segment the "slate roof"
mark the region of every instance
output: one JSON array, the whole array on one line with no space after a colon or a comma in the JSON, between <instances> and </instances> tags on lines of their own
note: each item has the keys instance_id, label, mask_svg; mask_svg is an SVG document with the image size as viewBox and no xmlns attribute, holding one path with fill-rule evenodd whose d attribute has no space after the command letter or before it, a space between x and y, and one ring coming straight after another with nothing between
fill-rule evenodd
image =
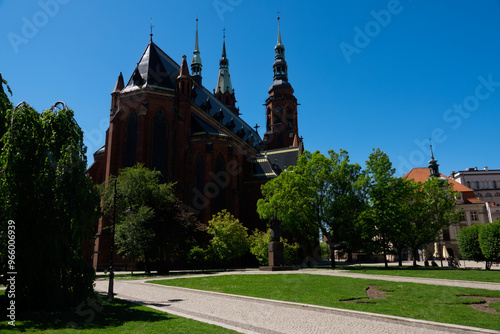
<instances>
[{"instance_id":1,"label":"slate roof","mask_svg":"<svg viewBox=\"0 0 500 334\"><path fill-rule=\"evenodd\" d=\"M143 89L166 91L176 91L176 79L180 71L180 66L165 53L154 43L150 41L139 62L127 84L121 93L125 93ZM194 102L197 106L251 146L258 150L262 148L262 141L258 133L244 121L240 117L235 114L213 95L209 90L193 81L193 90ZM201 120L197 117L197 122Z\"/></svg>"},{"instance_id":2,"label":"slate roof","mask_svg":"<svg viewBox=\"0 0 500 334\"><path fill-rule=\"evenodd\" d=\"M175 83L181 67L174 61L155 44L151 41L150 41L139 62L125 88L120 92L124 93L145 88L156 90L166 90L175 91L176 87Z\"/></svg>"},{"instance_id":3,"label":"slate roof","mask_svg":"<svg viewBox=\"0 0 500 334\"><path fill-rule=\"evenodd\" d=\"M280 173L290 166L296 166L298 158L300 154L300 147L291 147L289 148L284 148L260 152L253 162L254 164L253 179L269 179L277 177Z\"/></svg>"}]
</instances>

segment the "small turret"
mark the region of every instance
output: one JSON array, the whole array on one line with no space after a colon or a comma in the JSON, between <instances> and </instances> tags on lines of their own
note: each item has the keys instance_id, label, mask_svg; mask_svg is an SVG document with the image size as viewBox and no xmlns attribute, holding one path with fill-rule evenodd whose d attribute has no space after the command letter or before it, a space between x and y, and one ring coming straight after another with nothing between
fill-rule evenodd
<instances>
[{"instance_id":1,"label":"small turret","mask_svg":"<svg viewBox=\"0 0 500 334\"><path fill-rule=\"evenodd\" d=\"M183 55L182 60L181 66L178 77L177 78L177 91L180 97L190 96L191 94L191 87L192 89L191 80L191 76L190 76L188 67L186 58L187 59L186 55Z\"/></svg>"},{"instance_id":2,"label":"small turret","mask_svg":"<svg viewBox=\"0 0 500 334\"><path fill-rule=\"evenodd\" d=\"M120 72L119 76L115 85L115 87L112 93L110 94L112 95L111 110L110 116L112 117L116 112L118 110L119 104L119 94L124 87L124 81L122 73Z\"/></svg>"},{"instance_id":3,"label":"small turret","mask_svg":"<svg viewBox=\"0 0 500 334\"><path fill-rule=\"evenodd\" d=\"M432 149L432 145L430 145L431 153L431 160L429 160L429 164L430 176L440 177L439 166L437 163L437 160L434 158Z\"/></svg>"}]
</instances>

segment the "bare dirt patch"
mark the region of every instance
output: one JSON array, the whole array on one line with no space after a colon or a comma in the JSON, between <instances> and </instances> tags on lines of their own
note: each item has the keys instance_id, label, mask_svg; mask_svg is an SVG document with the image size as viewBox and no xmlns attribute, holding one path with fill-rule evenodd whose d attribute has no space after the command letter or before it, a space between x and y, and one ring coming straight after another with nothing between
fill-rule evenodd
<instances>
[{"instance_id":1,"label":"bare dirt patch","mask_svg":"<svg viewBox=\"0 0 500 334\"><path fill-rule=\"evenodd\" d=\"M491 303L499 302L500 298L495 297L475 296L463 295L458 296L461 297L477 299L484 299L484 302L475 303L467 304L474 309L484 312L496 314L500 314L500 312L499 312L492 308L490 306Z\"/></svg>"},{"instance_id":2,"label":"bare dirt patch","mask_svg":"<svg viewBox=\"0 0 500 334\"><path fill-rule=\"evenodd\" d=\"M385 294L389 292L387 291L380 290L379 291L378 286L373 285L369 285L367 289L366 290L367 297L357 298L348 299L342 300L340 300L344 302L363 303L371 303L367 300L376 299L386 299Z\"/></svg>"}]
</instances>

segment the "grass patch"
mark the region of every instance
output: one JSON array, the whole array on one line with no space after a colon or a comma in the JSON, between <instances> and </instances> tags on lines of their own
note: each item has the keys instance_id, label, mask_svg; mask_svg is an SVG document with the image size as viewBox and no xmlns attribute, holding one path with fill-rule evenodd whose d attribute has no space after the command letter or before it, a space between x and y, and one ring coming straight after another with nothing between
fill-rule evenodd
<instances>
[{"instance_id":1,"label":"grass patch","mask_svg":"<svg viewBox=\"0 0 500 334\"><path fill-rule=\"evenodd\" d=\"M156 333L172 333L176 334L193 333L206 333L223 334L236 332L220 327L172 315L143 306L118 299L101 306L87 306L80 308L80 312L70 312L46 314L21 314L17 316L15 328L9 325L4 314L0 323L0 333L9 333L32 332L59 334L71 334L82 333L89 334ZM6 299L4 291L0 292L0 303L3 311Z\"/></svg>"},{"instance_id":2,"label":"grass patch","mask_svg":"<svg viewBox=\"0 0 500 334\"><path fill-rule=\"evenodd\" d=\"M490 271L475 269L454 268L442 267L414 267L410 266L406 267L390 267L356 266L345 266L334 269L337 270L348 270L352 272L363 274L388 275L393 276L415 277L424 278L447 279L455 280L474 281L485 282L500 283L500 271L496 270L488 270ZM323 270L333 270L331 269L320 269Z\"/></svg>"},{"instance_id":3,"label":"grass patch","mask_svg":"<svg viewBox=\"0 0 500 334\"><path fill-rule=\"evenodd\" d=\"M174 276L197 275L204 275L218 273L224 270L210 270L208 271L195 271L175 272L164 274L159 274L153 273L149 274L141 273L135 274L127 273L119 274L115 274L114 279L127 280L136 279L153 278L170 277ZM109 279L109 274L98 274L97 278Z\"/></svg>"},{"instance_id":4,"label":"grass patch","mask_svg":"<svg viewBox=\"0 0 500 334\"><path fill-rule=\"evenodd\" d=\"M258 275L234 275L192 278L182 278L173 280L155 281L151 283L205 290L264 298L370 312L440 322L491 329L500 330L500 314L495 314L478 311L467 305L484 301L480 297L472 299L458 296L465 295L492 297L500 297L500 291L436 286L412 283L391 282L376 280L302 274L262 274ZM375 285L381 290L390 292L384 295L385 299L367 299L366 290L369 285ZM363 303L344 302L349 299L362 299ZM498 302L491 306L498 311Z\"/></svg>"}]
</instances>

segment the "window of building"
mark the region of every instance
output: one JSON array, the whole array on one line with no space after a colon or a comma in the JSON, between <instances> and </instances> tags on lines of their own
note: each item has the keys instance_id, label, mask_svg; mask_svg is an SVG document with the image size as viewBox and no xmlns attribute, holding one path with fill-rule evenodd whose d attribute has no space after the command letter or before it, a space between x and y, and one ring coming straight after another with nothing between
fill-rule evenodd
<instances>
[{"instance_id":1,"label":"window of building","mask_svg":"<svg viewBox=\"0 0 500 334\"><path fill-rule=\"evenodd\" d=\"M449 229L443 229L443 241L450 241L450 234Z\"/></svg>"},{"instance_id":2,"label":"window of building","mask_svg":"<svg viewBox=\"0 0 500 334\"><path fill-rule=\"evenodd\" d=\"M155 169L161 172L164 178L166 177L167 157L167 141L167 124L166 117L163 111L158 111L155 115L153 122L152 140L151 153L151 169Z\"/></svg>"},{"instance_id":3,"label":"window of building","mask_svg":"<svg viewBox=\"0 0 500 334\"><path fill-rule=\"evenodd\" d=\"M471 221L478 221L478 215L476 211L471 211L470 213L471 217Z\"/></svg>"},{"instance_id":4,"label":"window of building","mask_svg":"<svg viewBox=\"0 0 500 334\"><path fill-rule=\"evenodd\" d=\"M206 201L207 201L204 195L204 188L205 184L204 177L204 163L200 154L196 159L195 176L195 180L194 184L197 191L197 196L194 197L194 205L197 210L198 208L200 212L199 214L199 218L203 216L202 211L207 205Z\"/></svg>"},{"instance_id":5,"label":"window of building","mask_svg":"<svg viewBox=\"0 0 500 334\"><path fill-rule=\"evenodd\" d=\"M479 183L477 180L475 183L475 189L479 189Z\"/></svg>"},{"instance_id":6,"label":"window of building","mask_svg":"<svg viewBox=\"0 0 500 334\"><path fill-rule=\"evenodd\" d=\"M461 211L460 213L461 215L461 219L462 221L466 221L466 217L465 212Z\"/></svg>"},{"instance_id":7,"label":"window of building","mask_svg":"<svg viewBox=\"0 0 500 334\"><path fill-rule=\"evenodd\" d=\"M487 197L491 197L492 196L491 193L486 193L485 197L486 196Z\"/></svg>"},{"instance_id":8,"label":"window of building","mask_svg":"<svg viewBox=\"0 0 500 334\"><path fill-rule=\"evenodd\" d=\"M226 188L230 181L229 178L229 174L225 170L225 161L222 155L218 154L215 165L215 178L218 179L213 181L218 187L214 200L212 208L212 214L216 214L226 208Z\"/></svg>"},{"instance_id":9,"label":"window of building","mask_svg":"<svg viewBox=\"0 0 500 334\"><path fill-rule=\"evenodd\" d=\"M496 192L495 195L496 196L500 196L500 192Z\"/></svg>"},{"instance_id":10,"label":"window of building","mask_svg":"<svg viewBox=\"0 0 500 334\"><path fill-rule=\"evenodd\" d=\"M466 184L467 187L470 188L471 188L471 186L470 181L467 181Z\"/></svg>"},{"instance_id":11,"label":"window of building","mask_svg":"<svg viewBox=\"0 0 500 334\"><path fill-rule=\"evenodd\" d=\"M482 197L482 194L481 193L477 193L476 195L478 198Z\"/></svg>"},{"instance_id":12,"label":"window of building","mask_svg":"<svg viewBox=\"0 0 500 334\"><path fill-rule=\"evenodd\" d=\"M497 182L496 181L492 181L493 189L497 189Z\"/></svg>"},{"instance_id":13,"label":"window of building","mask_svg":"<svg viewBox=\"0 0 500 334\"><path fill-rule=\"evenodd\" d=\"M124 167L133 167L136 163L136 158L137 136L137 113L134 111L132 111L129 116L127 121L126 136L125 154L125 158Z\"/></svg>"}]
</instances>

